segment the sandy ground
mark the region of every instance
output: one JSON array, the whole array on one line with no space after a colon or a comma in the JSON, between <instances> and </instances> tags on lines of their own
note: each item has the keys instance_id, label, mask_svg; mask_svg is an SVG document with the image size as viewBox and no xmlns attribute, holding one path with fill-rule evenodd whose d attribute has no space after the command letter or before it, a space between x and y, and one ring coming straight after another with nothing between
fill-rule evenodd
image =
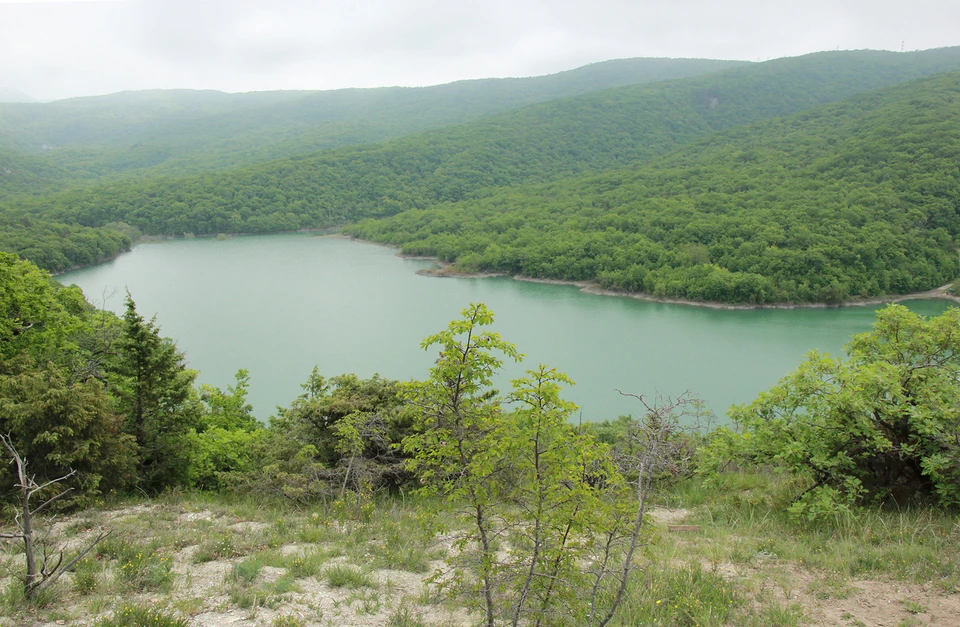
<instances>
[{"instance_id":1,"label":"sandy ground","mask_svg":"<svg viewBox=\"0 0 960 627\"><path fill-rule=\"evenodd\" d=\"M195 563L199 543L189 543L171 554L175 581L171 592L151 592L129 595L121 600L147 605L162 605L187 618L193 627L235 626L240 627L369 627L401 624L454 627L465 627L477 623L478 616L437 602L426 592L426 580L445 563L439 560L430 563L428 573L366 569L375 585L361 588L330 587L321 576L297 578L295 588L267 606L242 609L230 599L230 574L243 557ZM836 579L773 558L743 564L701 562L703 567L737 583L756 600L771 596L783 605L802 606L807 625L857 627L960 627L960 595L947 595L932 586L865 579ZM106 512L97 522L106 526L126 521L158 521L165 515L167 529L206 529L206 534L228 532L253 537L267 531L271 525L262 521L225 519L224 515L205 510L173 513L159 505L140 505ZM38 613L35 619L0 616L2 627L93 626L99 617L109 614L118 598L101 598L102 612L94 611L90 597L81 597L70 590L72 573L63 577L60 606ZM651 520L666 533L670 525L681 525L691 512L687 509L651 509ZM324 545L305 543L285 543L276 549L284 556L308 555ZM273 583L285 575L287 569L264 566L257 577L257 584ZM97 530L92 527L67 538L70 551L82 546ZM686 528L673 537L696 546L698 535ZM68 519L56 523L55 533L64 534L77 521ZM347 563L348 557L331 557L324 567ZM436 545L449 550L451 539L439 537ZM195 536L198 542L204 539L203 531ZM410 617L408 623L397 622L404 616ZM5 588L10 576L0 582Z\"/></svg>"}]
</instances>

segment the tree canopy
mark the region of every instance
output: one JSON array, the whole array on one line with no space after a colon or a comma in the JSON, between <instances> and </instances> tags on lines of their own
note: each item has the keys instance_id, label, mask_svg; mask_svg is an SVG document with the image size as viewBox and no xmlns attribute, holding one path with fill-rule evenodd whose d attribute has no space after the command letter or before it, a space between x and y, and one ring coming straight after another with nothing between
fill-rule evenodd
<instances>
[{"instance_id":1,"label":"tree canopy","mask_svg":"<svg viewBox=\"0 0 960 627\"><path fill-rule=\"evenodd\" d=\"M41 185L34 195L7 196L0 248L15 251L53 271L103 260L126 248L137 229L152 235L263 233L338 226L366 218L398 217L383 224L363 224L350 232L457 263L455 268L597 282L603 287L675 298L742 303L840 301L852 298L933 287L957 276L954 247L956 174L949 157L956 152L955 73L849 99L853 95L958 67L960 48L900 54L867 51L823 53L742 66L688 78L595 91L605 85L670 75L671 69L632 72L616 63L545 81L531 98L556 98L454 126L443 116L424 126L397 124L380 144L349 145L265 163L252 155L241 170L196 174L206 166L136 181L110 181L53 195ZM264 129L286 118L276 112L293 105L274 93L254 96L230 111L246 121L238 127L205 119L223 106L198 94L129 94L113 99L132 108L121 116L131 128L164 128L165 106L184 115L193 130L203 118L214 134L246 127L254 110L264 114ZM294 106L304 125L328 105L333 118L357 114L347 103L357 94L338 94ZM45 157L3 148L26 165L0 176L0 185L17 179ZM472 83L438 91L448 96L486 93ZM110 102L64 104L69 108L112 111ZM93 135L116 139L101 123L100 114ZM701 67L665 64L682 74ZM217 153L229 160L235 147L220 146ZM59 176L39 173L23 185ZM131 154L120 159L134 167L141 156ZM523 89L505 88L525 103ZM848 97L841 106L822 106Z\"/></svg>"},{"instance_id":2,"label":"tree canopy","mask_svg":"<svg viewBox=\"0 0 960 627\"><path fill-rule=\"evenodd\" d=\"M148 320L138 313L133 299L128 295L123 319L90 306L77 287L62 287L36 266L9 253L0 253L0 431L29 463L40 484L74 471L67 483L75 503L111 490L124 490L135 486L150 493L174 486L218 487L220 474L247 469L256 432L261 429L245 402L246 373L239 372L236 386L224 391L206 385L198 391L194 385L196 373L185 366L184 357L171 339L162 336L155 320ZM7 464L0 465L0 489L7 488L14 479Z\"/></svg>"},{"instance_id":3,"label":"tree canopy","mask_svg":"<svg viewBox=\"0 0 960 627\"><path fill-rule=\"evenodd\" d=\"M260 92L231 94L212 91L176 90L151 90L29 104L0 104L0 195L31 195L113 181L220 171L343 146L369 144L471 120L541 102L622 86L687 77L742 65L746 62L696 59L639 59L607 61L547 76L507 79L470 80L429 87ZM891 55L880 63L916 70L945 61L944 55L911 55L909 64Z\"/></svg>"},{"instance_id":4,"label":"tree canopy","mask_svg":"<svg viewBox=\"0 0 960 627\"><path fill-rule=\"evenodd\" d=\"M919 291L941 286L960 272L956 250L960 226L960 174L954 162L960 147L959 72L953 72L862 95L784 118L726 131L690 144L655 161L590 177L572 178L548 185L520 187L485 198L405 212L385 220L368 220L346 230L356 236L402 247L405 254L435 256L464 272L497 272L541 278L596 281L603 287L669 298L753 304L777 302L842 302L852 298Z\"/></svg>"}]
</instances>

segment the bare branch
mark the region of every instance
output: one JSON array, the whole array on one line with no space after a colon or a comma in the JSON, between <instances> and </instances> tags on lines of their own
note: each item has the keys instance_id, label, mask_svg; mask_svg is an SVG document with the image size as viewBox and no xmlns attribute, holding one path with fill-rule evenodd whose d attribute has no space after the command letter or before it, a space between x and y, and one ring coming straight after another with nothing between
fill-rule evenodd
<instances>
[{"instance_id":1,"label":"bare branch","mask_svg":"<svg viewBox=\"0 0 960 627\"><path fill-rule=\"evenodd\" d=\"M19 478L20 504L13 519L19 532L11 534L0 534L0 538L19 539L23 541L26 561L26 572L24 578L24 591L28 597L34 597L52 584L109 534L101 530L96 539L64 566L64 553L62 549L52 548L48 540L54 528L49 520L46 530L38 540L35 536L33 517L44 508L70 492L72 488L64 490L50 498L34 509L30 508L30 498L50 486L61 482L76 474L74 470L58 478L50 480L42 484L38 484L35 478L27 473L27 461L17 451L9 434L0 434L0 441L16 465ZM38 548L40 561L39 569L37 565Z\"/></svg>"},{"instance_id":2,"label":"bare branch","mask_svg":"<svg viewBox=\"0 0 960 627\"><path fill-rule=\"evenodd\" d=\"M58 551L58 557L57 562L51 569L47 569L47 560L45 555L41 569L41 573L43 580L47 580L50 576L58 571L63 561L63 550Z\"/></svg>"},{"instance_id":3,"label":"bare branch","mask_svg":"<svg viewBox=\"0 0 960 627\"><path fill-rule=\"evenodd\" d=\"M13 461L16 465L19 478L19 486L26 488L29 483L29 479L26 473L27 463L22 458L13 445L12 439L9 434L0 434L0 440L9 453L13 457Z\"/></svg>"},{"instance_id":4,"label":"bare branch","mask_svg":"<svg viewBox=\"0 0 960 627\"><path fill-rule=\"evenodd\" d=\"M37 486L33 488L33 492L38 492L44 489L49 486L60 482L76 474L76 470L72 470L64 476L54 479L50 480L43 484Z\"/></svg>"},{"instance_id":5,"label":"bare branch","mask_svg":"<svg viewBox=\"0 0 960 627\"><path fill-rule=\"evenodd\" d=\"M98 543L110 535L113 531L104 531L101 529L96 537L84 550L79 552L74 558L61 568L59 568L37 586L37 593L51 586L63 573L68 571L92 550L93 550Z\"/></svg>"},{"instance_id":6,"label":"bare branch","mask_svg":"<svg viewBox=\"0 0 960 627\"><path fill-rule=\"evenodd\" d=\"M55 496L49 499L32 511L33 515L39 512L48 505L52 503L65 495L73 490L73 488L68 488Z\"/></svg>"}]
</instances>

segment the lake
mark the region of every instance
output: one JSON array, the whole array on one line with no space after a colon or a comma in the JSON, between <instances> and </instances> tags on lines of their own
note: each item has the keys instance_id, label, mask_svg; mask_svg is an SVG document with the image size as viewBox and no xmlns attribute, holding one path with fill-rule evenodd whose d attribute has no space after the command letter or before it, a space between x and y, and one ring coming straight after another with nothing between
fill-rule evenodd
<instances>
[{"instance_id":1,"label":"lake","mask_svg":"<svg viewBox=\"0 0 960 627\"><path fill-rule=\"evenodd\" d=\"M415 274L418 269L434 265L429 261L398 258L392 249L342 238L298 233L225 239L203 238L142 244L111 262L57 276L62 283L79 285L91 302L122 315L125 288L129 290L142 316L155 316L163 335L174 338L203 383L226 387L240 367L251 371L250 401L258 418L265 419L296 398L314 365L327 377L350 371L365 378L377 373L393 379L424 379L436 355L420 350L421 339L441 330L471 302L483 302L497 315L493 328L526 355L523 365L508 365L498 384L503 389L526 369L544 363L566 373L577 383L564 396L581 406L583 420L602 420L640 411L637 400L617 393L678 395L688 390L705 400L719 417L731 404L748 402L798 365L804 354L814 348L838 356L850 335L870 329L876 307L856 307L762 310L723 310L587 294L572 286L535 283L502 278L436 278ZM921 313L935 316L951 305L944 301L911 301L908 306Z\"/></svg>"}]
</instances>

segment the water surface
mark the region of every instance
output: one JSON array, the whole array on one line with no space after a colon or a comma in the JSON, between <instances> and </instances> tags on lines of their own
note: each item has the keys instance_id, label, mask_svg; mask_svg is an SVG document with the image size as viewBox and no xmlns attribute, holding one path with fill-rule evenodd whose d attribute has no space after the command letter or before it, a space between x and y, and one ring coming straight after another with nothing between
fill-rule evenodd
<instances>
[{"instance_id":1,"label":"water surface","mask_svg":"<svg viewBox=\"0 0 960 627\"><path fill-rule=\"evenodd\" d=\"M425 378L435 356L420 350L421 339L442 329L471 302L484 302L497 316L494 328L527 355L523 365L506 367L500 385L542 362L567 373L577 384L564 396L581 406L583 419L600 420L638 411L637 401L616 392L675 395L689 390L705 400L719 416L733 403L746 403L798 365L804 354L815 348L838 356L851 334L868 330L877 307L776 310L719 310L586 294L574 287L516 281L506 278L436 278L417 275L415 270L432 265L428 261L401 259L391 249L335 237L289 234L226 239L201 239L142 244L111 262L58 276L63 283L80 285L90 302L122 314L125 288L129 290L143 316L155 316L163 334L175 339L203 383L226 387L240 367L252 373L250 400L262 420L292 401L315 364L326 377L349 371L366 378L376 373L395 379ZM910 308L934 316L950 306L944 301L912 301Z\"/></svg>"}]
</instances>

